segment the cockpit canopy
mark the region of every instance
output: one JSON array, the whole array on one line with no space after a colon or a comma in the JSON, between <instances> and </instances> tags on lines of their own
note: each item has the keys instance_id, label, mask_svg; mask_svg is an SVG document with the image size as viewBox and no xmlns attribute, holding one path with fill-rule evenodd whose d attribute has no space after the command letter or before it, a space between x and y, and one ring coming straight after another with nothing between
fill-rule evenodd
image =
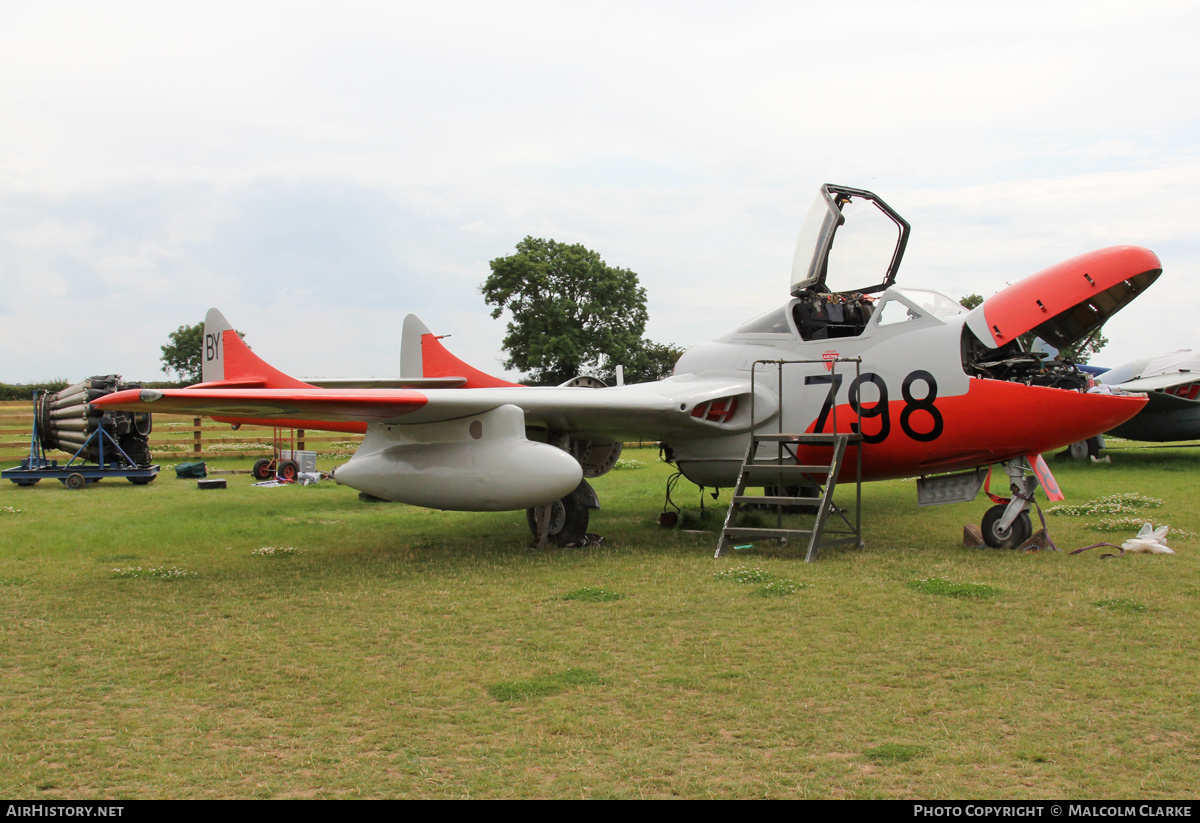
<instances>
[{"instance_id":1,"label":"cockpit canopy","mask_svg":"<svg viewBox=\"0 0 1200 823\"><path fill-rule=\"evenodd\" d=\"M870 329L880 329L918 322L946 322L947 318L968 314L967 309L946 295L930 290L893 287L880 297L804 294L741 325L734 334L740 336L749 335L798 334L804 341L858 336Z\"/></svg>"},{"instance_id":2,"label":"cockpit canopy","mask_svg":"<svg viewBox=\"0 0 1200 823\"><path fill-rule=\"evenodd\" d=\"M811 206L798 237L793 261L791 294L798 297L803 293L848 294L871 294L883 291L894 283L910 231L909 223L872 192L825 183ZM835 248L835 234L843 239Z\"/></svg>"}]
</instances>

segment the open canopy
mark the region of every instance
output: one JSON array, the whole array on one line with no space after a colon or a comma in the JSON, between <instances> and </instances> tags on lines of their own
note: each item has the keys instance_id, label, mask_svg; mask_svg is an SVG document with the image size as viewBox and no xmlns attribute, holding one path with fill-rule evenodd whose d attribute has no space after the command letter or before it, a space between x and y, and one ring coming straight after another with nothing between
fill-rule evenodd
<instances>
[{"instance_id":1,"label":"open canopy","mask_svg":"<svg viewBox=\"0 0 1200 823\"><path fill-rule=\"evenodd\" d=\"M872 192L825 183L810 208L797 241L793 262L791 292L795 297L805 292L870 294L880 292L894 284L910 231L909 223ZM835 246L835 237L843 240Z\"/></svg>"}]
</instances>

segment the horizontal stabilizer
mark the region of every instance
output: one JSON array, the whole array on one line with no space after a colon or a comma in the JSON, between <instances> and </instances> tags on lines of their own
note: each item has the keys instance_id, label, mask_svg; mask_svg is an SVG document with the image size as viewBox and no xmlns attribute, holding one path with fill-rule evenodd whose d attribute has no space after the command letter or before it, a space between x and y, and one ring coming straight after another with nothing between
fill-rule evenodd
<instances>
[{"instance_id":1,"label":"horizontal stabilizer","mask_svg":"<svg viewBox=\"0 0 1200 823\"><path fill-rule=\"evenodd\" d=\"M419 388L425 389L440 388L461 388L468 382L466 377L453 376L434 378L360 378L307 379L308 384L321 388L340 389L396 389Z\"/></svg>"}]
</instances>

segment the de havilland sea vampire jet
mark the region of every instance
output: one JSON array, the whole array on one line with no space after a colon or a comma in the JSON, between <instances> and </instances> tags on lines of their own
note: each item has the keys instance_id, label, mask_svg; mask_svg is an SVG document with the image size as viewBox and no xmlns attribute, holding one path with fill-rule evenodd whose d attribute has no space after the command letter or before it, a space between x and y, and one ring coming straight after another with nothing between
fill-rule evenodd
<instances>
[{"instance_id":1,"label":"de havilland sea vampire jet","mask_svg":"<svg viewBox=\"0 0 1200 823\"><path fill-rule=\"evenodd\" d=\"M860 434L862 480L936 476L1004 463L1015 495L984 517L984 536L992 546L1015 546L1030 534L1029 504L1039 479L1053 496L1057 490L1040 455L1113 428L1143 408L1145 396L1088 392L1088 379L1073 367L1027 351L1019 338L1030 332L1060 348L1083 339L1152 284L1162 271L1158 257L1142 247L1118 246L1084 254L1018 281L970 311L938 292L894 286L910 225L872 192L826 184L809 212L796 247L789 301L682 355L670 377L653 383L592 388L579 379L558 387L526 387L489 376L454 358L422 323L410 314L403 327L401 381L317 385L284 375L251 353L219 311L209 311L205 327L204 383L180 390L132 390L108 395L94 405L127 410L195 413L227 421L366 432L359 450L333 474L337 481L377 497L440 509L486 511L553 508L551 532L581 534L598 500L585 479L611 470L624 439L657 439L684 476L703 487L733 487L738 477L754 424L785 432ZM797 460L807 464L829 454L830 446L798 447ZM782 373L763 380L763 363ZM782 362L806 361L784 370Z\"/></svg>"}]
</instances>

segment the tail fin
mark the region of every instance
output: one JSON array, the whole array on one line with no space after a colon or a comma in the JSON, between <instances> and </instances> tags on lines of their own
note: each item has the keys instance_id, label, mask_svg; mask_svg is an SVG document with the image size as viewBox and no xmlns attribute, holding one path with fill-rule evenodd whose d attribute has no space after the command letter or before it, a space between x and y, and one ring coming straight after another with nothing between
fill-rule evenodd
<instances>
[{"instance_id":1,"label":"tail fin","mask_svg":"<svg viewBox=\"0 0 1200 823\"><path fill-rule=\"evenodd\" d=\"M302 388L311 386L274 368L253 353L218 309L212 307L205 317L202 358L202 386L210 388L216 387L257 388Z\"/></svg>"},{"instance_id":2,"label":"tail fin","mask_svg":"<svg viewBox=\"0 0 1200 823\"><path fill-rule=\"evenodd\" d=\"M413 314L405 317L402 332L401 357L401 378L466 378L463 388L510 387L522 385L491 376L467 364L449 352L423 322Z\"/></svg>"}]
</instances>

